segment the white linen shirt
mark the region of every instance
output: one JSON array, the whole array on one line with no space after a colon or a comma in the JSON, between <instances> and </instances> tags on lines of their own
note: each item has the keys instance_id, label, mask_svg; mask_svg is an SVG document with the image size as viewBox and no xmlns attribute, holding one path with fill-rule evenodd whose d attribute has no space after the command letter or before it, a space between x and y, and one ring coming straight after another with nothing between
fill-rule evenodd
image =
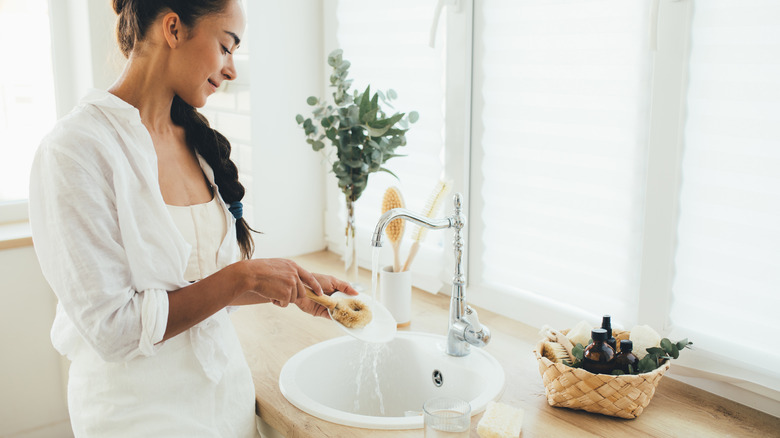
<instances>
[{"instance_id":1,"label":"white linen shirt","mask_svg":"<svg viewBox=\"0 0 780 438\"><path fill-rule=\"evenodd\" d=\"M158 183L157 156L150 136L136 108L106 91L92 90L71 113L58 122L52 132L43 139L34 159L30 187L30 220L34 244L44 275L59 300L51 334L52 343L60 353L71 357L85 343L105 361L124 362L139 356L153 356L160 347L168 319L168 292L187 285L184 274L191 248L177 228L165 206ZM207 376L214 381L219 380L227 360L214 334L219 321L211 317L190 329L193 349ZM235 219L229 213L215 186L228 226L217 257L222 266L237 261L239 252L235 234ZM213 185L213 171L199 155L200 165Z\"/></svg>"}]
</instances>

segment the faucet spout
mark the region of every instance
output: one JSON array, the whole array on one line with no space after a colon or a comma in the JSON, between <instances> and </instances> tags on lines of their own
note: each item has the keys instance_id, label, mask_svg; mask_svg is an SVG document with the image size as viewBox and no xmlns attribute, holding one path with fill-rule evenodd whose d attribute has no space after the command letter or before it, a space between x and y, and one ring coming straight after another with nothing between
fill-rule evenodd
<instances>
[{"instance_id":1,"label":"faucet spout","mask_svg":"<svg viewBox=\"0 0 780 438\"><path fill-rule=\"evenodd\" d=\"M396 208L387 211L380 217L373 233L371 243L372 247L382 247L382 234L389 223L397 219L402 218L421 226L431 229L446 229L454 226L454 218L450 217L439 219L432 219L404 208Z\"/></svg>"}]
</instances>

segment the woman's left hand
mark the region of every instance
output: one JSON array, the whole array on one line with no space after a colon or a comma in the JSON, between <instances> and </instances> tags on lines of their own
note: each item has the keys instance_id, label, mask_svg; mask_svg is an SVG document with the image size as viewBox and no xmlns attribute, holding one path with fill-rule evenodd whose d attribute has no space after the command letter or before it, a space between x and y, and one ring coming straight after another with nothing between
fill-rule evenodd
<instances>
[{"instance_id":1,"label":"woman's left hand","mask_svg":"<svg viewBox=\"0 0 780 438\"><path fill-rule=\"evenodd\" d=\"M343 292L349 295L357 295L358 293L348 282L329 275L312 273L321 286L325 294L330 295L337 291ZM301 310L314 316L330 318L327 308L305 297L293 301Z\"/></svg>"}]
</instances>

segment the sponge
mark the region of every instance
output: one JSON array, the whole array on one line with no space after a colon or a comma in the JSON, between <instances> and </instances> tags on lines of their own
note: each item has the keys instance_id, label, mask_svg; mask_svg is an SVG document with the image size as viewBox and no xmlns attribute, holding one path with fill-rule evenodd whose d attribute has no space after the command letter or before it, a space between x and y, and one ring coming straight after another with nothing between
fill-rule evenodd
<instances>
[{"instance_id":1,"label":"sponge","mask_svg":"<svg viewBox=\"0 0 780 438\"><path fill-rule=\"evenodd\" d=\"M486 410L477 427L477 432L480 438L517 438L520 436L524 411L499 402L490 402Z\"/></svg>"}]
</instances>

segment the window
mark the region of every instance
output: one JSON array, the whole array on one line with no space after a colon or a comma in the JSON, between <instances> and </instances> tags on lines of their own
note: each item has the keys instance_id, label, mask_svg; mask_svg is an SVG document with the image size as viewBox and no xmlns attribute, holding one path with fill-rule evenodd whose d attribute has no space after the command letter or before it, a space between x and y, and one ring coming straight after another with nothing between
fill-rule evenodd
<instances>
[{"instance_id":1,"label":"window","mask_svg":"<svg viewBox=\"0 0 780 438\"><path fill-rule=\"evenodd\" d=\"M392 158L385 163L386 167L398 176L398 180L384 172L371 173L367 188L356 204L356 214L359 258L363 266L371 267L370 237L381 213L382 199L387 187L398 186L402 193L406 207L415 211L422 211L430 194L439 180L446 179L444 172L444 140L445 46L441 43L434 48L428 46L430 28L436 3L432 0L409 0L390 2L371 0L339 0L333 12L336 24L334 47L326 47L327 54L338 47L344 51L344 58L351 62L350 76L354 81L352 90L363 91L369 83L373 91L394 89L399 97L391 104L400 112L418 111L422 116L419 121L411 126L407 136L407 146L396 148L396 153L408 156ZM435 292L442 284L439 278L442 267L441 256L443 251L444 233L428 233L412 266L415 272L415 285ZM342 194L338 192L329 199L328 208L339 215L328 215L328 240L331 248L342 248L344 244L345 202ZM413 226L408 222L401 247L401 259L403 264L410 244ZM392 264L392 252L388 244L382 252L382 266ZM326 97L331 100L332 89L326 87ZM337 186L334 182L329 184L330 188Z\"/></svg>"},{"instance_id":2,"label":"window","mask_svg":"<svg viewBox=\"0 0 780 438\"><path fill-rule=\"evenodd\" d=\"M731 1L649 0L630 2L615 0L477 0L444 1L447 31L437 40L444 48L444 170L463 186L470 207L468 250L468 298L473 303L537 327L546 324L565 327L585 318L596 324L601 314L610 313L617 325L649 324L674 341L688 336L697 348L682 355L675 368L716 383L690 382L761 409L775 409L780 398L780 374L772 364L780 358L751 333L777 333L780 283L780 154L780 6L771 0ZM340 30L341 44L358 44L358 37ZM736 348L747 353L741 357L724 357ZM366 24L361 43L373 41ZM738 386L766 398L734 392ZM464 109L469 114L465 125L458 116ZM391 59L376 49L374 59ZM431 69L415 68L416 74L426 74ZM463 178L459 165L469 169Z\"/></svg>"},{"instance_id":3,"label":"window","mask_svg":"<svg viewBox=\"0 0 780 438\"><path fill-rule=\"evenodd\" d=\"M0 72L0 204L25 200L28 195L29 171L34 153L40 141L39 133L44 132L50 128L56 119L49 24L48 5L47 0L4 0L0 5L0 54L5 66ZM35 32L30 32L30 23L36 23Z\"/></svg>"},{"instance_id":4,"label":"window","mask_svg":"<svg viewBox=\"0 0 780 438\"><path fill-rule=\"evenodd\" d=\"M581 2L510 1L504 2L477 2L474 35L474 102L472 152L471 203L480 214L472 217L471 282L523 300L530 308L568 306L573 314L612 314L618 320L631 319L639 280L651 61L647 38L649 2ZM541 318L534 325L551 324L552 314L535 312Z\"/></svg>"},{"instance_id":5,"label":"window","mask_svg":"<svg viewBox=\"0 0 780 438\"><path fill-rule=\"evenodd\" d=\"M689 82L686 98L687 119L684 127L679 220L677 227L678 246L675 254L670 317L674 333L696 339L700 348L708 352L719 352L739 348L745 355L739 366L750 369L752 382L780 391L777 367L780 351L764 348L764 342L746 334L777 332L780 327L776 313L780 306L780 159L780 5L767 1L744 2L696 2L691 27ZM743 378L731 369L730 375Z\"/></svg>"}]
</instances>

